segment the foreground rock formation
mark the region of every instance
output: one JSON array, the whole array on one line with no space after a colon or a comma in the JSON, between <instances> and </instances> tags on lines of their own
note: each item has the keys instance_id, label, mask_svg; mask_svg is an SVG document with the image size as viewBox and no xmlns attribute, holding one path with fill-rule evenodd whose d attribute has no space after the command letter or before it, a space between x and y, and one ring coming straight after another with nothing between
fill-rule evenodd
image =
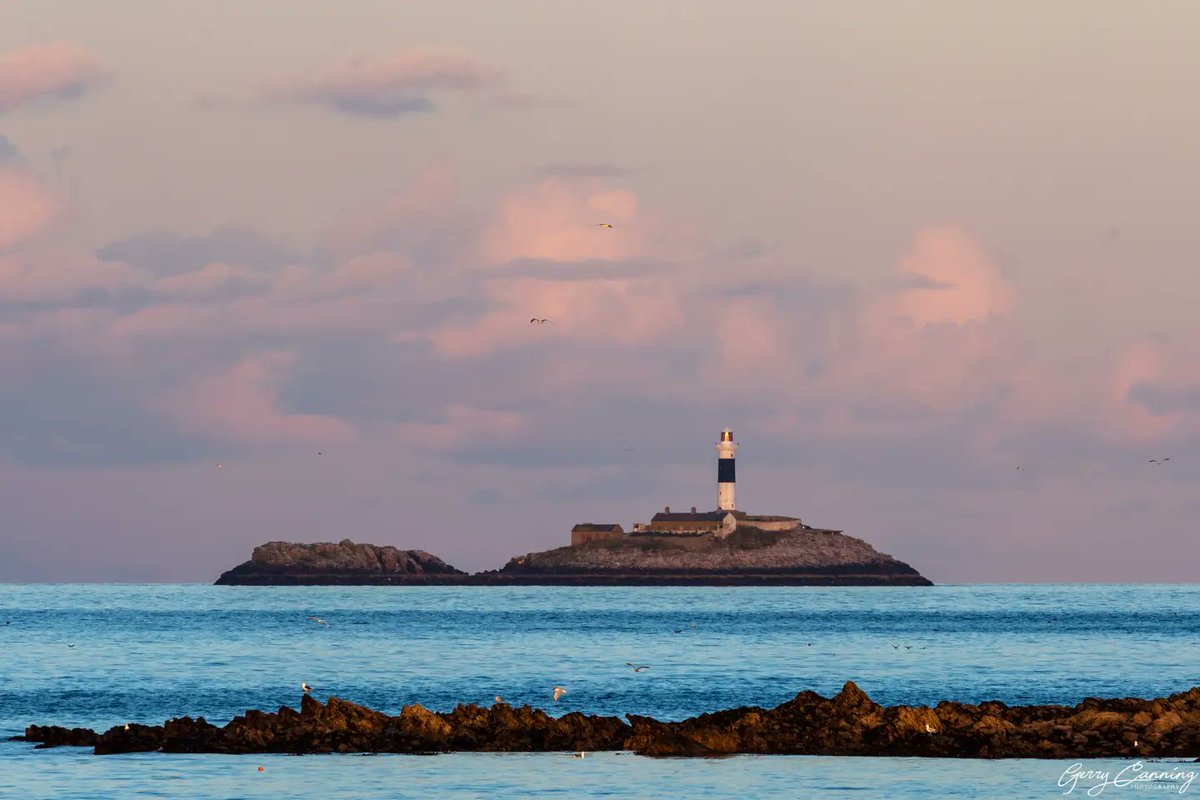
<instances>
[{"instance_id":1,"label":"foreground rock formation","mask_svg":"<svg viewBox=\"0 0 1200 800\"><path fill-rule=\"evenodd\" d=\"M346 539L338 543L299 544L280 541L269 542L254 549L251 559L222 574L215 583L229 585L388 584L432 584L461 582L468 575L443 562L440 558L421 550L399 550L394 547L355 543Z\"/></svg>"},{"instance_id":2,"label":"foreground rock formation","mask_svg":"<svg viewBox=\"0 0 1200 800\"><path fill-rule=\"evenodd\" d=\"M711 756L737 753L1004 758L1196 757L1200 752L1200 688L1158 699L1088 699L1075 706L1008 706L997 701L973 705L943 701L935 707L879 706L851 682L829 699L808 691L773 709L746 707L697 716L679 723L628 714L626 719L570 713L556 719L530 707L460 705L449 713L435 713L413 704L394 717L334 697L324 704L306 695L298 712L285 706L274 713L248 711L221 728L188 716L157 726L121 725L100 734L84 729L30 726L19 740L38 742L38 747L87 746L99 755L141 751L189 753L271 753L513 751L519 752L625 750L648 756Z\"/></svg>"},{"instance_id":3,"label":"foreground rock formation","mask_svg":"<svg viewBox=\"0 0 1200 800\"><path fill-rule=\"evenodd\" d=\"M512 559L498 572L476 574L476 578L486 577L489 582L523 584L552 583L648 585L933 585L911 566L877 550L868 543L837 531L804 527L783 531L767 531L741 526L725 538L713 536L630 535L614 541L602 541L528 554Z\"/></svg>"},{"instance_id":4,"label":"foreground rock formation","mask_svg":"<svg viewBox=\"0 0 1200 800\"><path fill-rule=\"evenodd\" d=\"M303 544L275 541L256 547L250 560L222 574L215 584L234 585L388 585L894 585L933 585L908 564L875 550L869 543L837 531L800 527L780 532L740 527L728 536L629 535L620 539L527 554L510 560L502 569L468 575L426 552L350 542Z\"/></svg>"}]
</instances>

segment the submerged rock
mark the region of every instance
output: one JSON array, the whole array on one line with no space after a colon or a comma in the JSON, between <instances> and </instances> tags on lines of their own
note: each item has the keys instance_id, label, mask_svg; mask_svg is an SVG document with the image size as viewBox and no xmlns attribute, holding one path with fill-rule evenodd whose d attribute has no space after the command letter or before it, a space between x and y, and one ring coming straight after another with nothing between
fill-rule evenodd
<instances>
[{"instance_id":1,"label":"submerged rock","mask_svg":"<svg viewBox=\"0 0 1200 800\"><path fill-rule=\"evenodd\" d=\"M517 752L627 750L648 756L717 756L737 753L1004 758L1194 757L1200 750L1200 688L1154 700L1090 698L1074 707L1056 705L1011 707L997 701L973 705L943 701L936 706L879 706L851 681L832 699L807 691L773 709L746 707L702 715L679 722L662 722L646 716L629 715L624 719L571 712L555 719L541 710L498 703L494 706L460 705L446 714L408 705L395 717L332 696L324 704L305 694L299 711L284 706L276 712L247 711L220 729L203 719L175 718L161 726L121 725L99 734L89 730L30 725L20 740L40 743L38 747L91 746L97 755L144 751L207 753L273 753L510 751Z\"/></svg>"}]
</instances>

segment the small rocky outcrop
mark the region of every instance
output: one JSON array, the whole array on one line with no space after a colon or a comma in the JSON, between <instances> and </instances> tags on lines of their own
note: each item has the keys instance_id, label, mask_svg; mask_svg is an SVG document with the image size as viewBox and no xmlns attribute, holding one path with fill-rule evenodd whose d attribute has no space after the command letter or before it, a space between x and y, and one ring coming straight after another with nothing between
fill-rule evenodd
<instances>
[{"instance_id":1,"label":"small rocky outcrop","mask_svg":"<svg viewBox=\"0 0 1200 800\"><path fill-rule=\"evenodd\" d=\"M737 753L980 758L1195 758L1200 751L1200 687L1155 700L1090 698L1073 707L1055 705L1011 707L997 701L972 705L947 701L934 706L880 706L850 681L831 699L806 690L774 709L746 707L702 715L679 722L662 722L646 716L627 715L627 720L572 712L556 719L528 705L516 708L500 702L493 706L462 705L442 714L412 704L393 717L334 697L323 704L306 694L298 711L284 706L274 713L248 711L220 729L202 719L178 718L159 726L121 725L100 734L88 730L30 725L19 739L39 743L38 747L91 746L97 755L143 751L225 753L272 753L512 751L519 752L625 750L648 756L717 756Z\"/></svg>"},{"instance_id":2,"label":"small rocky outcrop","mask_svg":"<svg viewBox=\"0 0 1200 800\"><path fill-rule=\"evenodd\" d=\"M338 543L323 542L307 544L273 541L256 547L249 560L222 574L215 583L219 585L393 584L432 584L461 582L466 575L430 553L419 550L400 550L394 547L355 543L347 538Z\"/></svg>"},{"instance_id":3,"label":"small rocky outcrop","mask_svg":"<svg viewBox=\"0 0 1200 800\"><path fill-rule=\"evenodd\" d=\"M493 583L533 584L556 583L638 585L684 584L697 585L933 585L911 566L877 550L866 542L838 531L799 526L793 530L769 531L740 526L726 538L707 534L684 536L665 534L634 534L615 539L533 553L513 558L500 571L477 574Z\"/></svg>"}]
</instances>

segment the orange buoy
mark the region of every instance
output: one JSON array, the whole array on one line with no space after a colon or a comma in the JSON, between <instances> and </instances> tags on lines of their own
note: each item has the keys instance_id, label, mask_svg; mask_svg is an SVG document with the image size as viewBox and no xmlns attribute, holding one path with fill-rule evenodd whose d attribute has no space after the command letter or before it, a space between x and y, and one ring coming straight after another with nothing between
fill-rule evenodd
<instances>
[{"instance_id":1,"label":"orange buoy","mask_svg":"<svg viewBox=\"0 0 1200 800\"><path fill-rule=\"evenodd\" d=\"M259 766L258 769L259 772L263 772L264 771L264 767L263 766Z\"/></svg>"}]
</instances>

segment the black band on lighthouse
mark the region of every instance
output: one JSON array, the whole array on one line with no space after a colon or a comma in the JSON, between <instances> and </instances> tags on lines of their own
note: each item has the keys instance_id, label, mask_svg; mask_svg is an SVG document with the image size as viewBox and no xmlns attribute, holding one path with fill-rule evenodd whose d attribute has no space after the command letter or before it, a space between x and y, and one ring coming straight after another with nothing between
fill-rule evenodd
<instances>
[{"instance_id":1,"label":"black band on lighthouse","mask_svg":"<svg viewBox=\"0 0 1200 800\"><path fill-rule=\"evenodd\" d=\"M727 459L718 459L718 483L735 483L735 459L729 458Z\"/></svg>"}]
</instances>

